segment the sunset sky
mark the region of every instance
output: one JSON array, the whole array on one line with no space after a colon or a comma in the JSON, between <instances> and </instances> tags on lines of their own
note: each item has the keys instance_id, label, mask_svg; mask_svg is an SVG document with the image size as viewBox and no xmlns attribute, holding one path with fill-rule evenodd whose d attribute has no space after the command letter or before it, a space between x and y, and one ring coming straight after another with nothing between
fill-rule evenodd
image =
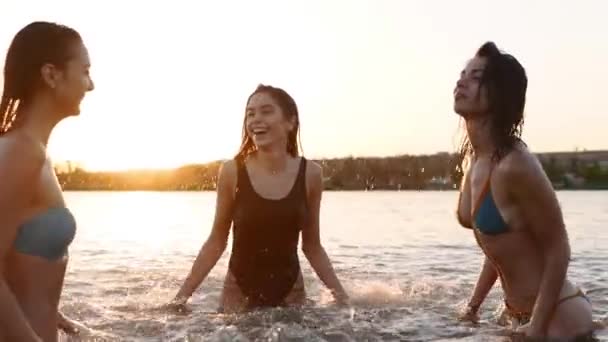
<instances>
[{"instance_id":1,"label":"sunset sky","mask_svg":"<svg viewBox=\"0 0 608 342\"><path fill-rule=\"evenodd\" d=\"M3 65L5 53L15 32L34 20L54 21L74 27L81 33L90 52L95 90L84 99L81 116L63 121L53 134L48 151L56 161L73 160L93 170L170 167L232 157L238 148L246 99L259 82L281 87L294 96L301 112L303 150L308 157L381 156L407 153L418 154L455 150L460 122L452 110L452 89L463 66L481 44L492 39L501 48L515 55L528 71L529 83L524 137L533 151L546 151L608 148L608 62L607 1L437 1L333 0L313 1L66 1L2 0L0 7L0 49Z\"/></svg>"}]
</instances>

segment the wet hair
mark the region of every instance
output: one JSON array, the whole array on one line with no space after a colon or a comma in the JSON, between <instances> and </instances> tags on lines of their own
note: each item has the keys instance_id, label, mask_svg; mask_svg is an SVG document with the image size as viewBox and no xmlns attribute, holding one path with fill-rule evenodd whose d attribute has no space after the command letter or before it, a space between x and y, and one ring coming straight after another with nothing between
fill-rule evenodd
<instances>
[{"instance_id":1,"label":"wet hair","mask_svg":"<svg viewBox=\"0 0 608 342\"><path fill-rule=\"evenodd\" d=\"M73 29L66 26L54 23L38 21L30 23L19 31L13 39L8 49L4 66L4 86L0 103L0 135L4 134L15 127L22 119L18 111L21 106L26 105L43 85L41 74L41 69L45 64L50 63L61 69L73 56L73 47L75 42L82 41L79 33Z\"/></svg>"},{"instance_id":2,"label":"wet hair","mask_svg":"<svg viewBox=\"0 0 608 342\"><path fill-rule=\"evenodd\" d=\"M525 70L515 57L499 50L494 42L486 42L477 50L476 57L486 58L486 66L481 79L480 87L486 87L489 105L488 112L491 135L496 147L492 157L496 162L501 159L521 141L521 136L524 120L524 110L526 98L527 78ZM460 166L463 167L462 163L472 151L472 145L465 134L460 150Z\"/></svg>"},{"instance_id":3,"label":"wet hair","mask_svg":"<svg viewBox=\"0 0 608 342\"><path fill-rule=\"evenodd\" d=\"M265 93L272 97L272 98L281 109L284 116L289 120L295 117L295 126L293 130L288 133L288 139L286 148L288 153L293 157L298 156L301 143L299 143L300 138L299 133L300 123L298 109L294 99L285 91L283 89L267 85L260 84L252 94L248 97L247 104L255 94ZM252 139L247 132L246 121L246 114L243 121L242 136L242 142L239 151L235 157L238 160L243 161L252 153L256 151L256 147Z\"/></svg>"}]
</instances>

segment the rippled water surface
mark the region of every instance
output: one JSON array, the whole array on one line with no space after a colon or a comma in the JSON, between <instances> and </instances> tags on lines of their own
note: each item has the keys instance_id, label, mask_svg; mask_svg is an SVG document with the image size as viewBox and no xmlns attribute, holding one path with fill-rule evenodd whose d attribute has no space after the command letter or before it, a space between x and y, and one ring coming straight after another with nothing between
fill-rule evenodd
<instances>
[{"instance_id":1,"label":"rippled water surface","mask_svg":"<svg viewBox=\"0 0 608 342\"><path fill-rule=\"evenodd\" d=\"M457 192L325 192L321 216L322 240L338 274L353 299L354 306L350 309L333 306L329 294L311 269L304 256L300 255L308 293L312 303L301 310L277 309L236 316L216 314L222 281L226 271L230 247L191 300L192 314L181 316L168 313L159 308L175 294L210 229L214 212L215 193L96 192L67 192L66 198L80 224L72 249L61 309L70 317L78 320L94 330L84 335L107 340L134 341L427 341L433 340L504 341L509 334L494 321L501 299L499 286L495 288L484 306L480 327L457 322L455 315L468 298L477 277L482 257L470 230L460 229L454 217ZM598 319L608 316L608 192L558 192L568 227L573 255L569 277L585 289L594 303L594 316ZM608 332L604 330L597 337L608 340Z\"/></svg>"}]
</instances>

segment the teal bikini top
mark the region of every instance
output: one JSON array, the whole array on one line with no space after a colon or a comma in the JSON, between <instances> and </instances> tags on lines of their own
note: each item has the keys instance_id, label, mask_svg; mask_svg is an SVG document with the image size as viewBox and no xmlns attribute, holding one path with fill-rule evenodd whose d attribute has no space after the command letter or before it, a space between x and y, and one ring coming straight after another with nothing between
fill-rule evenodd
<instances>
[{"instance_id":1,"label":"teal bikini top","mask_svg":"<svg viewBox=\"0 0 608 342\"><path fill-rule=\"evenodd\" d=\"M76 221L69 209L61 206L56 208L51 208L35 216L24 223L20 226L14 243L14 248L21 253L41 257L51 261L56 260L64 256L67 252L68 247L74 239L76 230Z\"/></svg>"},{"instance_id":2,"label":"teal bikini top","mask_svg":"<svg viewBox=\"0 0 608 342\"><path fill-rule=\"evenodd\" d=\"M474 213L474 225L481 233L489 235L496 235L508 232L508 227L501 215L496 205L492 195L491 186L491 173L490 173L477 203Z\"/></svg>"}]
</instances>

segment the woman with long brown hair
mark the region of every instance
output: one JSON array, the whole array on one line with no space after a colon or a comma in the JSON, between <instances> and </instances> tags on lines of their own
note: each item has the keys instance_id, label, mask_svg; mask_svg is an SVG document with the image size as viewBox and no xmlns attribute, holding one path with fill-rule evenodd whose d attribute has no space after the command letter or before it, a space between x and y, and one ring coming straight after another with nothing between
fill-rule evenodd
<instances>
[{"instance_id":1,"label":"woman with long brown hair","mask_svg":"<svg viewBox=\"0 0 608 342\"><path fill-rule=\"evenodd\" d=\"M296 103L288 93L281 89L270 86L260 85L250 96L246 105L241 148L235 158L223 164L218 176L216 213L211 233L195 260L190 273L173 301L173 305L183 305L215 265L225 249L231 226L233 231L232 252L221 298L220 311L235 312L256 308L304 304L305 290L298 255L299 236L302 236L302 250L319 277L331 291L338 302L343 303L347 301L347 296L334 271L320 240L319 215L322 191L322 171L320 166L299 155L298 142L300 120Z\"/></svg>"},{"instance_id":2,"label":"woman with long brown hair","mask_svg":"<svg viewBox=\"0 0 608 342\"><path fill-rule=\"evenodd\" d=\"M59 24L44 22L34 22L21 29L14 38L7 52L4 70L4 87L0 104L0 299L0 341L57 341L57 327L72 332L76 327L58 311L68 257L68 247L75 236L76 222L65 202L51 162L46 152L49 137L55 126L66 117L78 115L80 103L87 92L94 88L89 73L90 64L87 50L79 34L73 29Z\"/></svg>"},{"instance_id":3,"label":"woman with long brown hair","mask_svg":"<svg viewBox=\"0 0 608 342\"><path fill-rule=\"evenodd\" d=\"M488 42L481 47L462 72L454 92L454 110L465 120L467 133L461 152L464 174L457 212L460 225L471 229L485 256L485 260L465 316L474 321L478 310L496 280L500 280L505 296L505 305L517 331L531 337L570 338L591 333L593 326L590 300L567 276L570 252L567 232L556 195L538 160L527 148L521 138L527 86L527 77L524 69L514 57L499 50L494 43Z\"/></svg>"}]
</instances>

